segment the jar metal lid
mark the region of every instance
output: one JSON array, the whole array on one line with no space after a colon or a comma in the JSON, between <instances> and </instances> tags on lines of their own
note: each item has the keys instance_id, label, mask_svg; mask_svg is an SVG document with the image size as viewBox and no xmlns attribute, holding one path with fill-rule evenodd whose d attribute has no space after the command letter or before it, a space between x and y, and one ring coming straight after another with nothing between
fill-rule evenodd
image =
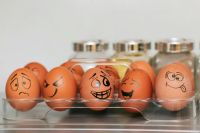
<instances>
[{"instance_id":1,"label":"jar metal lid","mask_svg":"<svg viewBox=\"0 0 200 133\"><path fill-rule=\"evenodd\" d=\"M193 46L194 42L188 39L182 38L168 38L170 39L166 39L159 41L158 40L155 44L156 50L158 50L160 52L178 53L182 52L186 52L191 51L193 50Z\"/></svg>"},{"instance_id":2,"label":"jar metal lid","mask_svg":"<svg viewBox=\"0 0 200 133\"><path fill-rule=\"evenodd\" d=\"M108 49L108 43L101 40L87 40L89 41L85 41L75 42L73 46L74 46L74 51L77 52L99 52L104 51Z\"/></svg>"},{"instance_id":3,"label":"jar metal lid","mask_svg":"<svg viewBox=\"0 0 200 133\"><path fill-rule=\"evenodd\" d=\"M132 53L137 52L145 52L151 48L151 43L147 41L140 39L137 39L133 40L128 40L130 41L126 40L124 41L120 41L118 42L113 44L113 49L117 52L134 52Z\"/></svg>"}]
</instances>

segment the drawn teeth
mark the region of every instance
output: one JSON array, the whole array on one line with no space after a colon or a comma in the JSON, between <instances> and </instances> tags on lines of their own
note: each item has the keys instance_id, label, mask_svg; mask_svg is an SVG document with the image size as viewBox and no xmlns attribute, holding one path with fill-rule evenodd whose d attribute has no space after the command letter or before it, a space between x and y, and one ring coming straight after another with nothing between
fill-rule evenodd
<instances>
[{"instance_id":1,"label":"drawn teeth","mask_svg":"<svg viewBox=\"0 0 200 133\"><path fill-rule=\"evenodd\" d=\"M91 94L95 97L99 99L106 99L110 96L111 88L108 90L100 92L96 92L92 91Z\"/></svg>"}]
</instances>

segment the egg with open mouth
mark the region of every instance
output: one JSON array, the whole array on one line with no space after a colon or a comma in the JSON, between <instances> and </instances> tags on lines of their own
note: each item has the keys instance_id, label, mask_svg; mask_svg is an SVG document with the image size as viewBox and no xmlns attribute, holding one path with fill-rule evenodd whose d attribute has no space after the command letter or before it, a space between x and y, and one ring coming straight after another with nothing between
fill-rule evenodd
<instances>
[{"instance_id":1,"label":"egg with open mouth","mask_svg":"<svg viewBox=\"0 0 200 133\"><path fill-rule=\"evenodd\" d=\"M129 112L140 112L147 108L150 98L151 100L152 94L152 85L151 80L148 75L147 73L142 70L138 69L134 69L129 71L128 71L126 75L123 79L120 86L119 93L119 97L122 101L122 106Z\"/></svg>"},{"instance_id":2,"label":"egg with open mouth","mask_svg":"<svg viewBox=\"0 0 200 133\"><path fill-rule=\"evenodd\" d=\"M174 63L165 66L162 68L160 70L157 76L156 81L155 90L157 99L165 109L172 111L178 111L186 107L188 103L188 100L193 97L195 92L194 85L194 78L192 73L190 69L187 65L180 63Z\"/></svg>"},{"instance_id":3,"label":"egg with open mouth","mask_svg":"<svg viewBox=\"0 0 200 133\"><path fill-rule=\"evenodd\" d=\"M84 101L85 105L91 109L96 111L100 111L105 109L110 105L111 101L109 101L113 98L114 92L114 84L110 76L107 72L102 69L98 68L91 68L83 75L80 86L80 93L81 97Z\"/></svg>"}]
</instances>

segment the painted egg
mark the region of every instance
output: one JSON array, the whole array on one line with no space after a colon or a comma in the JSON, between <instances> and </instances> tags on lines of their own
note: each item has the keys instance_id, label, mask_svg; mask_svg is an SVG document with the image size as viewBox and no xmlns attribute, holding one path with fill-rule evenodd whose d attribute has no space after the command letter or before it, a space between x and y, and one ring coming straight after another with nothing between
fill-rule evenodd
<instances>
[{"instance_id":1,"label":"painted egg","mask_svg":"<svg viewBox=\"0 0 200 133\"><path fill-rule=\"evenodd\" d=\"M153 69L150 64L144 61L136 61L134 62L130 64L132 65L130 65L132 69L140 69L146 72L149 76L151 80L153 87L155 83L155 81L156 75Z\"/></svg>"},{"instance_id":2,"label":"painted egg","mask_svg":"<svg viewBox=\"0 0 200 133\"><path fill-rule=\"evenodd\" d=\"M195 92L194 85L194 78L192 73L189 67L181 63L175 63L167 65L165 67L161 68L157 76L156 81L156 86L155 84L156 90L156 96L158 100L165 109L172 111L177 111L182 109L186 107L188 103L187 100L192 97L193 97Z\"/></svg>"},{"instance_id":3,"label":"painted egg","mask_svg":"<svg viewBox=\"0 0 200 133\"><path fill-rule=\"evenodd\" d=\"M63 111L67 109L72 106L72 101L70 100L74 100L76 96L77 89L75 80L72 74L69 70L64 67L57 67L53 69L48 73L47 73L43 89L42 93L44 98L45 99L48 106L53 109L57 111Z\"/></svg>"},{"instance_id":4,"label":"painted egg","mask_svg":"<svg viewBox=\"0 0 200 133\"><path fill-rule=\"evenodd\" d=\"M110 105L111 101L109 101L113 98L114 92L114 85L110 76L107 72L102 69L96 68L91 68L83 75L80 86L80 94L82 99L87 100L84 102L86 106L93 110L98 111L104 110L105 109Z\"/></svg>"},{"instance_id":5,"label":"painted egg","mask_svg":"<svg viewBox=\"0 0 200 133\"><path fill-rule=\"evenodd\" d=\"M113 81L115 86L115 89L118 89L119 87L120 82L120 78L118 72L117 71L113 66L109 65L99 65L95 67L105 70L108 74L109 74Z\"/></svg>"},{"instance_id":6,"label":"painted egg","mask_svg":"<svg viewBox=\"0 0 200 133\"><path fill-rule=\"evenodd\" d=\"M152 94L152 86L151 81L147 73L142 70L138 69L134 69L130 71L129 71L123 79L120 86L119 93L119 98L126 101L122 102L122 106L129 112L140 112L147 108L150 98L151 100Z\"/></svg>"},{"instance_id":7,"label":"painted egg","mask_svg":"<svg viewBox=\"0 0 200 133\"><path fill-rule=\"evenodd\" d=\"M48 72L46 68L41 64L37 62L32 62L28 64L24 67L32 71L38 80L40 85L40 88L42 88L45 80L45 77Z\"/></svg>"},{"instance_id":8,"label":"painted egg","mask_svg":"<svg viewBox=\"0 0 200 133\"><path fill-rule=\"evenodd\" d=\"M40 90L39 83L37 79L33 73L29 70L25 68L22 68L15 70L9 77L6 84L6 96L7 98L10 102L11 106L17 110L22 111L27 111L31 109L37 104L36 100L39 98L40 94Z\"/></svg>"}]
</instances>

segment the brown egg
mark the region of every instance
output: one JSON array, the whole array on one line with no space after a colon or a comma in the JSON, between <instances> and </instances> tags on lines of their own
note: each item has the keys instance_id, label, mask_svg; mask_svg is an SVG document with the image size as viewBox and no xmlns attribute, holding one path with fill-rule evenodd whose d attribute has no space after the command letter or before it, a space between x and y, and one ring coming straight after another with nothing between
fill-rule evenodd
<instances>
[{"instance_id":1,"label":"brown egg","mask_svg":"<svg viewBox=\"0 0 200 133\"><path fill-rule=\"evenodd\" d=\"M95 67L105 70L111 77L115 85L115 89L118 89L119 87L120 82L120 78L118 72L117 71L113 66L109 65L99 65Z\"/></svg>"},{"instance_id":2,"label":"brown egg","mask_svg":"<svg viewBox=\"0 0 200 133\"><path fill-rule=\"evenodd\" d=\"M114 92L114 85L110 76L107 72L102 69L96 68L91 68L83 75L80 86L80 94L82 99L86 100L85 105L91 109L96 111L100 111L105 109L110 105L111 101L109 101L113 98Z\"/></svg>"},{"instance_id":3,"label":"brown egg","mask_svg":"<svg viewBox=\"0 0 200 133\"><path fill-rule=\"evenodd\" d=\"M72 106L72 99L75 99L77 90L76 85L75 79L74 79L72 74L69 70L64 67L57 67L53 69L48 73L47 73L45 81L44 86L42 93L44 98L45 99L48 106L53 109L57 111L63 111Z\"/></svg>"},{"instance_id":4,"label":"brown egg","mask_svg":"<svg viewBox=\"0 0 200 133\"><path fill-rule=\"evenodd\" d=\"M66 68L71 71L76 81L77 85L79 85L81 81L82 75L84 74L84 70L83 69L80 65L75 65L78 63L73 61L72 61L68 61L64 63L60 66L62 66Z\"/></svg>"},{"instance_id":5,"label":"brown egg","mask_svg":"<svg viewBox=\"0 0 200 133\"><path fill-rule=\"evenodd\" d=\"M132 63L130 64L132 65L130 65L132 69L140 69L146 72L149 76L151 80L153 87L154 88L155 81L156 75L153 69L150 64L144 61L136 61Z\"/></svg>"},{"instance_id":6,"label":"brown egg","mask_svg":"<svg viewBox=\"0 0 200 133\"><path fill-rule=\"evenodd\" d=\"M192 97L193 97L195 92L194 85L194 78L192 73L189 67L181 63L175 63L167 65L165 67L161 68L161 69L158 74L156 80L155 88L156 90L156 96L158 100L165 109L172 111L177 111L182 109L186 107L188 103L187 100Z\"/></svg>"},{"instance_id":7,"label":"brown egg","mask_svg":"<svg viewBox=\"0 0 200 133\"><path fill-rule=\"evenodd\" d=\"M48 72L46 68L41 64L37 62L32 62L28 64L24 67L27 68L32 71L38 80L40 85L40 88L42 88L45 80L45 77Z\"/></svg>"},{"instance_id":8,"label":"brown egg","mask_svg":"<svg viewBox=\"0 0 200 133\"><path fill-rule=\"evenodd\" d=\"M152 86L151 81L147 73L142 70L138 69L134 69L130 71L129 71L123 79L120 86L119 93L119 98L126 101L122 102L122 106L129 112L140 112L147 108L148 104L149 101L152 96Z\"/></svg>"},{"instance_id":9,"label":"brown egg","mask_svg":"<svg viewBox=\"0 0 200 133\"><path fill-rule=\"evenodd\" d=\"M36 100L39 98L40 94L40 90L39 83L37 79L33 73L29 70L25 68L22 68L15 70L9 77L6 84L6 96L7 98L10 102L11 106L17 110L22 111L27 111L31 109L37 104Z\"/></svg>"},{"instance_id":10,"label":"brown egg","mask_svg":"<svg viewBox=\"0 0 200 133\"><path fill-rule=\"evenodd\" d=\"M78 74L82 76L84 74L84 70L83 69L80 65L75 65L78 63L74 61L68 61L64 63L60 66L62 66L66 67L66 68L76 72Z\"/></svg>"}]
</instances>

